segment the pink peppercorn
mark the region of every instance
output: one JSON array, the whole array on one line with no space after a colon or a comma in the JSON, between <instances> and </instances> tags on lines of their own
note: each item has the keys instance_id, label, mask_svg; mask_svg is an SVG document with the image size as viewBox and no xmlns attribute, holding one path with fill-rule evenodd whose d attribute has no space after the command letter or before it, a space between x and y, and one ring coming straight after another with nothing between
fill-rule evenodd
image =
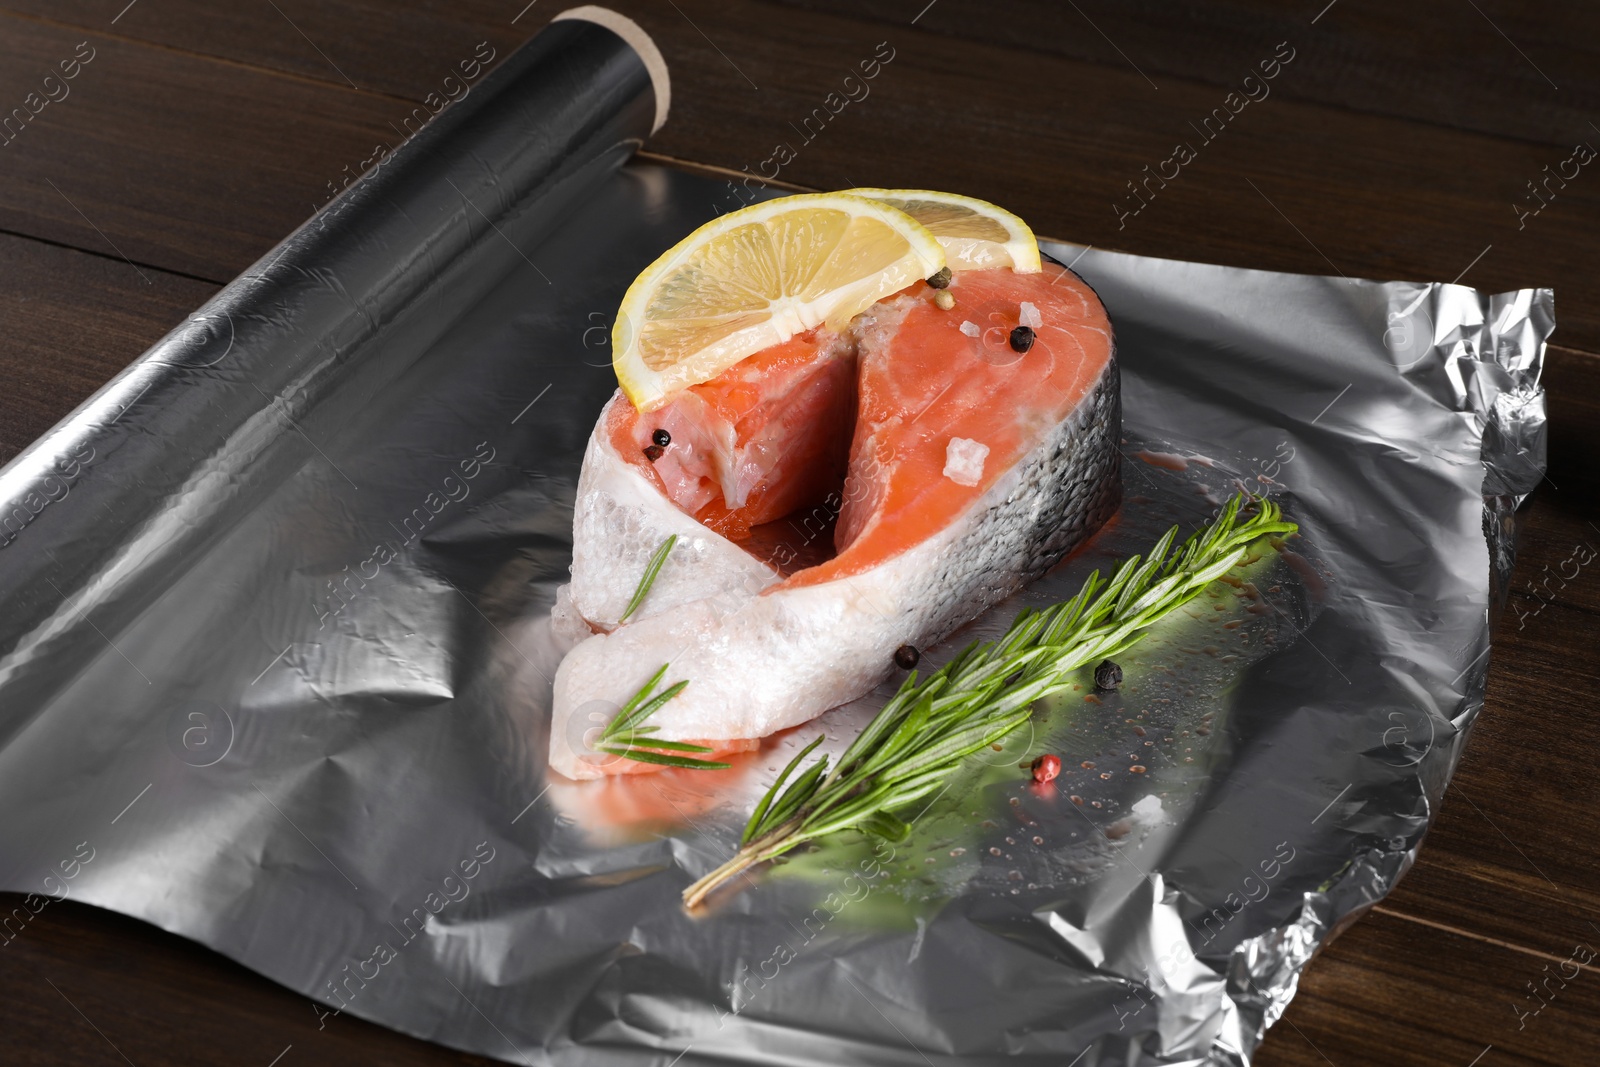
<instances>
[{"instance_id":1,"label":"pink peppercorn","mask_svg":"<svg viewBox=\"0 0 1600 1067\"><path fill-rule=\"evenodd\" d=\"M1032 763L1032 772L1034 781L1040 783L1047 783L1058 777L1061 767L1061 760L1053 754L1047 754L1039 757Z\"/></svg>"}]
</instances>

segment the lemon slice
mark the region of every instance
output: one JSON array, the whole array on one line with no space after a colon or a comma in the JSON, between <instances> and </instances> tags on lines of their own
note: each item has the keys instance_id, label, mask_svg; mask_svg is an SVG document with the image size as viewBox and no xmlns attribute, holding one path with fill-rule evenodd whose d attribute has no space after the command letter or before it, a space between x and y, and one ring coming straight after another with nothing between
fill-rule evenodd
<instances>
[{"instance_id":1,"label":"lemon slice","mask_svg":"<svg viewBox=\"0 0 1600 1067\"><path fill-rule=\"evenodd\" d=\"M1018 273L1038 272L1042 269L1035 235L1021 218L991 203L962 195L926 190L904 190L862 188L847 190L849 194L888 203L911 216L933 233L945 248L948 264L952 270L1010 267Z\"/></svg>"},{"instance_id":2,"label":"lemon slice","mask_svg":"<svg viewBox=\"0 0 1600 1067\"><path fill-rule=\"evenodd\" d=\"M614 369L623 391L640 411L654 410L678 390L713 378L741 359L824 323L838 327L879 300L942 269L946 252L934 235L908 215L881 201L836 192L788 196L728 213L696 230L652 263L626 291L612 334Z\"/></svg>"}]
</instances>

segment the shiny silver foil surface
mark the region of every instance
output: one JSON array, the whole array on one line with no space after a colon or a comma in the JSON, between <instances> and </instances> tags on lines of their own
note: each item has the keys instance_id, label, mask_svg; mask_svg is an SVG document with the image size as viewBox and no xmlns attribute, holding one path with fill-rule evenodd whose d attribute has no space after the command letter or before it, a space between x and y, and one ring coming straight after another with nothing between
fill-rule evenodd
<instances>
[{"instance_id":1,"label":"shiny silver foil surface","mask_svg":"<svg viewBox=\"0 0 1600 1067\"><path fill-rule=\"evenodd\" d=\"M1083 688L1040 708L1032 728L964 774L897 845L843 837L747 878L695 917L680 908L679 891L729 855L753 803L790 755L820 730L836 752L885 697L887 688L767 743L724 773L677 771L580 785L545 777L550 680L559 659L546 614L568 569L574 484L591 423L612 390L608 328L627 283L666 246L752 192L628 157L651 129L655 99L643 62L608 29L557 22L0 473L0 878L33 909L65 896L130 914L205 944L316 1000L328 1026L344 1011L442 1043L522 1063L1242 1064L1293 995L1301 969L1330 934L1384 896L1411 863L1483 700L1491 614L1512 562L1514 506L1542 476L1545 422L1539 376L1553 295L1277 274L1047 246L1097 288L1115 322L1124 377L1126 504L1102 534L1036 585L957 635L954 644L1000 632L1019 605L1064 599L1093 568L1146 548L1168 525L1197 526L1239 485L1277 497L1303 531L1120 657L1128 681L1114 694ZM1048 750L1066 765L1053 787L1035 788L1019 765Z\"/></svg>"}]
</instances>

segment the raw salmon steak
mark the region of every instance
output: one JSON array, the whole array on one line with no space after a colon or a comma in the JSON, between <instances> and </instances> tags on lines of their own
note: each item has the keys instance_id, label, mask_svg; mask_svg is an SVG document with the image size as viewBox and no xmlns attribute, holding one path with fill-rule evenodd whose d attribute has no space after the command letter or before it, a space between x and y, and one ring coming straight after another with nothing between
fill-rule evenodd
<instances>
[{"instance_id":1,"label":"raw salmon steak","mask_svg":"<svg viewBox=\"0 0 1600 1067\"><path fill-rule=\"evenodd\" d=\"M949 285L954 307L939 308L935 290L921 282L867 309L837 333L823 326L759 353L643 415L619 392L604 409L586 449L575 504L572 581L558 592L553 625L574 644L555 676L550 766L575 780L656 768L592 749L596 733L666 663L665 683L690 683L650 718L656 737L731 753L864 694L896 669L896 650L928 647L1044 572L1107 521L1119 503L1120 394L1112 328L1098 297L1076 274L1048 262L1040 273L1015 273L1008 268L956 271ZM672 534L678 538L641 606L621 621L651 557Z\"/></svg>"}]
</instances>

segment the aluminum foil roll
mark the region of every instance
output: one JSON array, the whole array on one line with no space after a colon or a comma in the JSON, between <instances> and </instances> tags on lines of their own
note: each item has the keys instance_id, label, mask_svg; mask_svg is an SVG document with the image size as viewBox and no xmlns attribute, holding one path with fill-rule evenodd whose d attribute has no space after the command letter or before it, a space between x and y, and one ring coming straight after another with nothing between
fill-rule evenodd
<instances>
[{"instance_id":1,"label":"aluminum foil roll","mask_svg":"<svg viewBox=\"0 0 1600 1067\"><path fill-rule=\"evenodd\" d=\"M845 837L763 871L703 917L682 912L681 888L728 857L750 808L781 765L820 729L840 748L887 695L880 691L778 739L713 779L693 770L579 785L546 776L554 588L566 579L575 478L592 421L612 389L608 329L626 284L662 250L747 192L629 157L664 111L661 75L613 29L579 19L554 24L0 473L0 886L29 895L3 936L26 936L27 916L65 896L121 911L206 944L322 1004L463 1049L524 1063L1245 1063L1320 942L1387 892L1411 862L1482 701L1492 607L1512 561L1515 505L1543 474L1545 422L1538 373L1553 314L1547 289L1488 295L1460 286L1294 276L1048 246L1099 290L1116 324L1124 373L1126 506L1116 522L1052 575L972 625L960 640L1000 632L1017 608L1070 596L1090 569L1147 547L1169 524L1195 525L1239 485L1278 496L1304 535L1122 658L1129 681L1116 695L1077 692L1041 708L1028 735L985 761L898 845ZM1049 793L1029 789L1017 758L1058 751L1068 767Z\"/></svg>"}]
</instances>

